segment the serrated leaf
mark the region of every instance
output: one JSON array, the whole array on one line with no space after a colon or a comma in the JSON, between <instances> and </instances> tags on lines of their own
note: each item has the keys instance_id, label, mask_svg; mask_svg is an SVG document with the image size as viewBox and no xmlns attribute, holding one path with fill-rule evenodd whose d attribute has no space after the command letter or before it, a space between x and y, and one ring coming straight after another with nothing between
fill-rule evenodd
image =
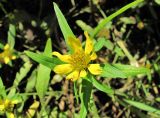
<instances>
[{"instance_id":1,"label":"serrated leaf","mask_svg":"<svg viewBox=\"0 0 160 118\"><path fill-rule=\"evenodd\" d=\"M28 51L25 51L25 52L27 55L28 56L34 60L35 61L39 63L44 65L45 66L46 66L51 69L53 69L56 65L64 63L62 62L58 59L59 58L45 56L44 54L39 54Z\"/></svg>"},{"instance_id":2,"label":"serrated leaf","mask_svg":"<svg viewBox=\"0 0 160 118\"><path fill-rule=\"evenodd\" d=\"M36 69L34 70L33 70L31 75L27 80L27 84L25 90L25 92L31 92L35 86L36 81L36 77L37 73Z\"/></svg>"},{"instance_id":3,"label":"serrated leaf","mask_svg":"<svg viewBox=\"0 0 160 118\"><path fill-rule=\"evenodd\" d=\"M26 77L27 73L29 72L31 67L32 67L32 64L29 62L25 62L23 66L20 68L19 72L16 73L16 75L15 79L13 83L13 88L12 88L7 96L8 98L12 98L16 93L16 89L17 87L24 77Z\"/></svg>"},{"instance_id":4,"label":"serrated leaf","mask_svg":"<svg viewBox=\"0 0 160 118\"><path fill-rule=\"evenodd\" d=\"M124 99L125 102L133 106L142 110L155 113L160 115L160 110L145 104L140 102L130 100L126 99Z\"/></svg>"},{"instance_id":5,"label":"serrated leaf","mask_svg":"<svg viewBox=\"0 0 160 118\"><path fill-rule=\"evenodd\" d=\"M98 112L94 99L92 95L91 98L89 105L89 111L92 115L92 118L100 118L99 114L98 116Z\"/></svg>"},{"instance_id":6,"label":"serrated leaf","mask_svg":"<svg viewBox=\"0 0 160 118\"><path fill-rule=\"evenodd\" d=\"M30 69L32 66L33 65L29 62L25 62L23 66L21 67L19 72L16 73L16 77L13 84L15 85L13 86L18 86L21 81L27 74L30 70Z\"/></svg>"}]
</instances>

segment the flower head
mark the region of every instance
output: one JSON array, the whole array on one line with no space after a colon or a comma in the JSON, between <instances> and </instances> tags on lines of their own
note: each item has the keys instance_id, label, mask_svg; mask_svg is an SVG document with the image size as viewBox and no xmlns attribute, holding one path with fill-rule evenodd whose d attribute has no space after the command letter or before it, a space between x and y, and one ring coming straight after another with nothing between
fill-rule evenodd
<instances>
[{"instance_id":1,"label":"flower head","mask_svg":"<svg viewBox=\"0 0 160 118\"><path fill-rule=\"evenodd\" d=\"M93 42L89 36L87 32L84 32L86 38L86 42L85 49L82 48L82 45L79 39L77 38L69 37L67 42L70 47L73 51L73 53L72 54L62 55L58 52L53 52L52 54L58 57L61 61L65 62L65 64L58 65L53 68L54 72L58 74L67 74L66 80L67 79L72 79L70 80L74 81L80 78L81 77L85 77L87 75L88 69L90 73L94 75L98 75L101 74L102 71L99 64L90 64L91 61L96 59L97 57L96 53L93 50Z\"/></svg>"},{"instance_id":2,"label":"flower head","mask_svg":"<svg viewBox=\"0 0 160 118\"><path fill-rule=\"evenodd\" d=\"M15 104L19 103L18 102L17 100L12 100L6 99L4 100L0 99L0 112L3 113L7 113L8 114L10 118L14 118L14 114L12 112Z\"/></svg>"},{"instance_id":3,"label":"flower head","mask_svg":"<svg viewBox=\"0 0 160 118\"><path fill-rule=\"evenodd\" d=\"M13 50L11 49L10 48L9 44L6 44L4 47L3 51L4 49L4 51L0 53L0 62L3 63L7 64L12 60L16 59L16 57L17 56L13 55Z\"/></svg>"}]
</instances>

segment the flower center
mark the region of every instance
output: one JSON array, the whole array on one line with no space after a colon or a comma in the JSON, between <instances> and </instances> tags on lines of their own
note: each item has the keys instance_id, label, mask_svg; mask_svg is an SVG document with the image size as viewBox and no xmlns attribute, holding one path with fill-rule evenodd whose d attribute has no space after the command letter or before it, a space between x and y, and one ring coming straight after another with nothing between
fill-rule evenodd
<instances>
[{"instance_id":1,"label":"flower center","mask_svg":"<svg viewBox=\"0 0 160 118\"><path fill-rule=\"evenodd\" d=\"M88 65L90 61L90 56L84 53L86 52L83 51L78 51L80 52L75 52L75 53L71 55L71 64L74 68L76 70L82 70L86 68L87 68Z\"/></svg>"}]
</instances>

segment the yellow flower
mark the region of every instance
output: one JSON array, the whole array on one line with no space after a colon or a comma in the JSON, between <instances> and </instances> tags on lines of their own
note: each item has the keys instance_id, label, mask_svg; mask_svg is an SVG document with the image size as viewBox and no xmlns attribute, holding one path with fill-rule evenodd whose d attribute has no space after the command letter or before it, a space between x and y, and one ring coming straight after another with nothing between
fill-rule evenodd
<instances>
[{"instance_id":1,"label":"yellow flower","mask_svg":"<svg viewBox=\"0 0 160 118\"><path fill-rule=\"evenodd\" d=\"M15 104L19 103L18 102L17 100L12 100L12 101L8 99L4 99L6 100L0 100L0 112L8 114L9 118L14 118L14 114L12 112Z\"/></svg>"},{"instance_id":2,"label":"yellow flower","mask_svg":"<svg viewBox=\"0 0 160 118\"><path fill-rule=\"evenodd\" d=\"M0 62L3 63L7 64L12 60L16 59L16 57L17 56L13 55L13 50L10 49L9 44L6 44L4 47L4 51L0 53Z\"/></svg>"},{"instance_id":3,"label":"yellow flower","mask_svg":"<svg viewBox=\"0 0 160 118\"><path fill-rule=\"evenodd\" d=\"M73 53L72 54L62 55L58 52L53 52L52 54L58 57L61 61L65 62L65 64L58 65L53 69L55 73L60 74L68 74L66 78L67 79L72 79L70 80L74 81L80 78L81 77L85 77L87 75L88 69L90 73L94 75L98 75L101 74L102 70L100 66L100 64L90 64L91 61L96 59L97 57L96 53L93 50L93 42L90 37L89 37L87 32L84 32L86 38L86 42L85 49L82 48L82 45L79 39L77 38L69 37L67 42L69 46L73 51Z\"/></svg>"}]
</instances>

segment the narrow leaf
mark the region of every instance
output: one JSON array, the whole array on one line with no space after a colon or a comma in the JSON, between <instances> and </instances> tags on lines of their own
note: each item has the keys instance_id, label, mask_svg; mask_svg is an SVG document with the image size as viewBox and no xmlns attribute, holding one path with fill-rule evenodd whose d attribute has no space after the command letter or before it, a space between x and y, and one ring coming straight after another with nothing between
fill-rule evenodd
<instances>
[{"instance_id":1,"label":"narrow leaf","mask_svg":"<svg viewBox=\"0 0 160 118\"><path fill-rule=\"evenodd\" d=\"M15 42L16 30L15 25L11 24L9 25L8 38L8 43L11 49L13 49L15 44Z\"/></svg>"},{"instance_id":2,"label":"narrow leaf","mask_svg":"<svg viewBox=\"0 0 160 118\"><path fill-rule=\"evenodd\" d=\"M25 51L26 54L35 61L39 63L44 65L45 66L46 66L51 69L52 69L58 64L62 64L62 62L58 59L54 57L50 57L46 56L43 54L39 54L28 51Z\"/></svg>"},{"instance_id":3,"label":"narrow leaf","mask_svg":"<svg viewBox=\"0 0 160 118\"><path fill-rule=\"evenodd\" d=\"M88 108L88 103L90 102L90 98L92 89L92 85L93 86L91 82L86 79L88 79L90 79L86 77L86 78L85 77L82 81L82 86L81 101L81 105L80 114L80 118L85 118L87 114Z\"/></svg>"},{"instance_id":4,"label":"narrow leaf","mask_svg":"<svg viewBox=\"0 0 160 118\"><path fill-rule=\"evenodd\" d=\"M67 42L68 37L75 37L70 27L67 22L67 21L64 16L60 9L59 8L56 3L53 3L55 12L58 20L59 25L64 37L66 42Z\"/></svg>"},{"instance_id":5,"label":"narrow leaf","mask_svg":"<svg viewBox=\"0 0 160 118\"><path fill-rule=\"evenodd\" d=\"M40 64L38 69L37 76L36 84L36 88L38 95L40 98L41 99L44 97L45 93L47 90L50 77L50 75L51 69L41 64ZM51 43L51 39L48 39L48 40L45 47L44 55L49 56L47 57L51 57L52 47Z\"/></svg>"},{"instance_id":6,"label":"narrow leaf","mask_svg":"<svg viewBox=\"0 0 160 118\"><path fill-rule=\"evenodd\" d=\"M124 101L133 106L142 110L155 113L158 114L160 114L160 110L157 109L148 105L146 105L146 104L135 101L124 99Z\"/></svg>"},{"instance_id":7,"label":"narrow leaf","mask_svg":"<svg viewBox=\"0 0 160 118\"><path fill-rule=\"evenodd\" d=\"M150 74L150 70L148 68L142 67L137 67L129 65L115 64L111 65L118 69L122 71L124 73L126 73L124 74L128 77L129 76L135 76L139 74Z\"/></svg>"},{"instance_id":8,"label":"narrow leaf","mask_svg":"<svg viewBox=\"0 0 160 118\"><path fill-rule=\"evenodd\" d=\"M109 87L106 85L100 83L93 77L90 78L92 82L94 87L98 88L97 89L106 93L109 95L113 95L114 94L114 90Z\"/></svg>"},{"instance_id":9,"label":"narrow leaf","mask_svg":"<svg viewBox=\"0 0 160 118\"><path fill-rule=\"evenodd\" d=\"M124 72L123 72L110 64L105 64L104 68L103 66L103 71L101 75L103 77L116 78L126 78L127 77Z\"/></svg>"},{"instance_id":10,"label":"narrow leaf","mask_svg":"<svg viewBox=\"0 0 160 118\"><path fill-rule=\"evenodd\" d=\"M0 91L1 89L0 96L2 96L4 99L6 97L6 93L4 84L3 83L1 76L0 79Z\"/></svg>"}]
</instances>

